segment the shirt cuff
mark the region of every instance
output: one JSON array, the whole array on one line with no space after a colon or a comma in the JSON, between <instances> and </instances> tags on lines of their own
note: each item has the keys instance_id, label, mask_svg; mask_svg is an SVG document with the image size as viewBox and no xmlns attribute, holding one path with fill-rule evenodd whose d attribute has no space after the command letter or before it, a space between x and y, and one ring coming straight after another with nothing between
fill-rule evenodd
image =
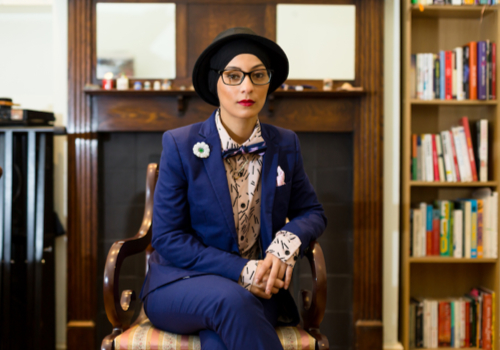
<instances>
[{"instance_id":1,"label":"shirt cuff","mask_svg":"<svg viewBox=\"0 0 500 350\"><path fill-rule=\"evenodd\" d=\"M249 260L243 269L239 279L238 282L241 286L250 291L253 281L258 264L258 260Z\"/></svg>"},{"instance_id":2,"label":"shirt cuff","mask_svg":"<svg viewBox=\"0 0 500 350\"><path fill-rule=\"evenodd\" d=\"M271 243L265 253L270 253L274 255L289 266L293 268L297 260L301 244L299 237L292 233L284 230L281 230L276 233L275 239Z\"/></svg>"}]
</instances>

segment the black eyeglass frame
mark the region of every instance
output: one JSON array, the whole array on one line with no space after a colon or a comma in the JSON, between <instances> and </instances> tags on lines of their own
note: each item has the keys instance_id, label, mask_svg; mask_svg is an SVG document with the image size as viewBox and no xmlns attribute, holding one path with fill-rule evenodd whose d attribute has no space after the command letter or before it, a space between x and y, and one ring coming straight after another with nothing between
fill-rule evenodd
<instances>
[{"instance_id":1,"label":"black eyeglass frame","mask_svg":"<svg viewBox=\"0 0 500 350\"><path fill-rule=\"evenodd\" d=\"M272 76L273 71L274 70L265 68L266 69L257 69L253 71L249 72L243 72L242 70L236 69L228 69L218 70L213 68L209 68L212 70L218 73L221 77L224 84L230 86L236 86L241 85L247 75L252 83L252 84L260 86L267 85L270 83ZM243 76L241 80L238 84L227 84L224 80L223 75L222 77L224 71L237 71L243 73ZM254 82L253 81L251 77L251 73L258 71L261 71L264 70L268 72L269 78L268 82L263 84L258 84Z\"/></svg>"}]
</instances>

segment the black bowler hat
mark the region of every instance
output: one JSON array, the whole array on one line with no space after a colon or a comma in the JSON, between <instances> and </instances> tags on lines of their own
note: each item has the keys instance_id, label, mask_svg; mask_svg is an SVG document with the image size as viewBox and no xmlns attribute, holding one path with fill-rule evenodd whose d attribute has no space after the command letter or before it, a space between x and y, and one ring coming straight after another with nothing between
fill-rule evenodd
<instances>
[{"instance_id":1,"label":"black bowler hat","mask_svg":"<svg viewBox=\"0 0 500 350\"><path fill-rule=\"evenodd\" d=\"M194 88L198 94L203 100L212 105L219 106L219 102L218 97L211 92L209 88L209 82L210 60L218 51L222 46L232 41L240 39L249 39L265 51L270 61L270 67L265 67L273 70L268 92L270 94L283 84L287 78L289 70L289 63L286 55L279 45L273 41L258 35L250 29L245 27L234 27L221 32L205 50L201 54L195 63L192 75L192 80Z\"/></svg>"}]
</instances>

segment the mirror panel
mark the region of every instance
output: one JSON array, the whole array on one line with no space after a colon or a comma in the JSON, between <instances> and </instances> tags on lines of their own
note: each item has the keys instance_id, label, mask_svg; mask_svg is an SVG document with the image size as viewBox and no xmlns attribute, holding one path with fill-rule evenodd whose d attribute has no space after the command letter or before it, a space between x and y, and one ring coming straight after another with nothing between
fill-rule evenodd
<instances>
[{"instance_id":1,"label":"mirror panel","mask_svg":"<svg viewBox=\"0 0 500 350\"><path fill-rule=\"evenodd\" d=\"M105 73L111 71L116 76L123 71L128 77L141 78L150 78L173 79L176 74L176 56L175 33L176 25L175 18L176 10L175 3L97 3L97 65L96 74L98 79L102 79Z\"/></svg>"},{"instance_id":2,"label":"mirror panel","mask_svg":"<svg viewBox=\"0 0 500 350\"><path fill-rule=\"evenodd\" d=\"M287 54L290 64L290 71L288 79L322 79L327 78L335 80L355 80L355 5L313 5L277 4L277 42Z\"/></svg>"}]
</instances>

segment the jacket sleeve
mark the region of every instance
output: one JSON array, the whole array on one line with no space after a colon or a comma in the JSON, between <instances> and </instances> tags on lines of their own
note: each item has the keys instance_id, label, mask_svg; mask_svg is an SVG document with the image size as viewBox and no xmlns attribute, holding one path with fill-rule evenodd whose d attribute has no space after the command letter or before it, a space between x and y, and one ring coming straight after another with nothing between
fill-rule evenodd
<instances>
[{"instance_id":1,"label":"jacket sleeve","mask_svg":"<svg viewBox=\"0 0 500 350\"><path fill-rule=\"evenodd\" d=\"M322 234L326 227L327 221L322 205L318 201L316 193L307 176L304 170L299 141L297 136L294 132L295 144L295 165L293 171L291 194L287 215L290 221L281 230L289 231L299 237L301 242L300 251L301 258L308 247L311 241L316 239Z\"/></svg>"},{"instance_id":2,"label":"jacket sleeve","mask_svg":"<svg viewBox=\"0 0 500 350\"><path fill-rule=\"evenodd\" d=\"M159 176L154 195L152 247L165 259L180 268L219 275L233 280L238 281L242 270L248 261L240 256L209 246L204 245L198 238L192 228L187 190L188 186L188 181L184 172L181 159L177 145L171 133L167 131L163 137L163 149L160 162Z\"/></svg>"}]
</instances>

